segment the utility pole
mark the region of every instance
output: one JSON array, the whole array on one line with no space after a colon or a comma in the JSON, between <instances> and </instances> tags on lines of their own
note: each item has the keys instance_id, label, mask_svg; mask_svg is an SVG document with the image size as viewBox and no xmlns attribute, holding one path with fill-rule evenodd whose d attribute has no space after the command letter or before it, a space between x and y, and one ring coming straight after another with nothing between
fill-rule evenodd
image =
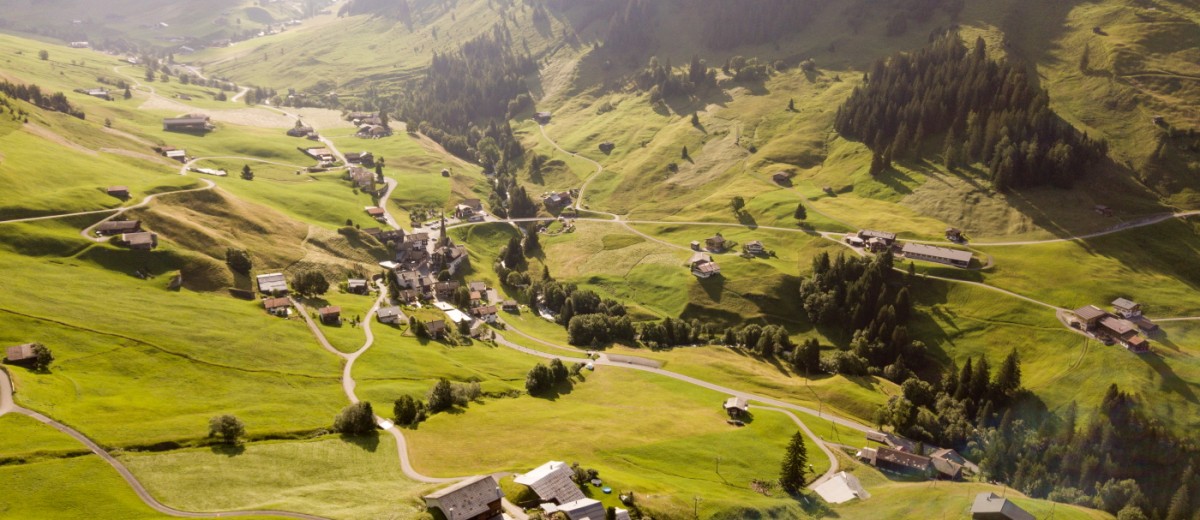
<instances>
[{"instance_id":1,"label":"utility pole","mask_svg":"<svg viewBox=\"0 0 1200 520\"><path fill-rule=\"evenodd\" d=\"M697 520L699 519L698 512L698 505L701 500L702 499L698 496L694 496L694 513L695 517Z\"/></svg>"},{"instance_id":2,"label":"utility pole","mask_svg":"<svg viewBox=\"0 0 1200 520\"><path fill-rule=\"evenodd\" d=\"M719 468L721 460L721 456L717 455L715 458L716 464L716 472L718 476L720 475Z\"/></svg>"}]
</instances>

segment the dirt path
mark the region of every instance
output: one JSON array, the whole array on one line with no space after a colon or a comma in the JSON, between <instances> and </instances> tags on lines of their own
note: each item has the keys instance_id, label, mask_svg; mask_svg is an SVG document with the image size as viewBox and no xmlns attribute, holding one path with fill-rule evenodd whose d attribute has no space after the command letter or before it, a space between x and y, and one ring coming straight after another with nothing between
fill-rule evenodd
<instances>
[{"instance_id":1,"label":"dirt path","mask_svg":"<svg viewBox=\"0 0 1200 520\"><path fill-rule=\"evenodd\" d=\"M790 411L782 409L770 407L757 407L756 410L763 410L779 412L787 416L809 437L814 440L815 443L830 460L830 468L822 475L807 486L808 489L813 489L831 478L839 471L839 462L837 458L826 442L821 439L798 418L795 414Z\"/></svg>"},{"instance_id":2,"label":"dirt path","mask_svg":"<svg viewBox=\"0 0 1200 520\"><path fill-rule=\"evenodd\" d=\"M251 516L269 516L291 518L306 520L328 520L320 516L277 510L254 510L206 513L183 511L164 505L152 496L135 476L118 460L102 447L78 431L35 411L18 406L13 401L14 386L5 369L0 368L0 415L11 413L25 415L74 438L114 468L145 504L158 512L174 517L189 518L221 518Z\"/></svg>"}]
</instances>

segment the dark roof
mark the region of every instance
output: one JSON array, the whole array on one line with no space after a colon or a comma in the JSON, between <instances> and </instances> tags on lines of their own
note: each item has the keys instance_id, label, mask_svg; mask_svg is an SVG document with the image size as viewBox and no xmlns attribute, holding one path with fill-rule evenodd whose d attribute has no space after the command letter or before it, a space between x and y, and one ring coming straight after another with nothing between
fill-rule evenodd
<instances>
[{"instance_id":1,"label":"dark roof","mask_svg":"<svg viewBox=\"0 0 1200 520\"><path fill-rule=\"evenodd\" d=\"M1100 325L1118 335L1124 335L1135 331L1135 326L1130 322L1126 320L1116 318L1111 316L1108 316L1101 319Z\"/></svg>"},{"instance_id":2,"label":"dark roof","mask_svg":"<svg viewBox=\"0 0 1200 520\"><path fill-rule=\"evenodd\" d=\"M486 306L478 307L472 310L472 312L479 316L493 315L497 314L497 310L495 306L490 306Z\"/></svg>"},{"instance_id":3,"label":"dark roof","mask_svg":"<svg viewBox=\"0 0 1200 520\"><path fill-rule=\"evenodd\" d=\"M163 123L167 125L194 125L207 123L210 119L206 116L194 116L196 117L164 118Z\"/></svg>"},{"instance_id":4,"label":"dark roof","mask_svg":"<svg viewBox=\"0 0 1200 520\"><path fill-rule=\"evenodd\" d=\"M338 306L328 306L322 308L318 311L320 315L325 316L335 315L339 315L342 309Z\"/></svg>"},{"instance_id":5,"label":"dark roof","mask_svg":"<svg viewBox=\"0 0 1200 520\"><path fill-rule=\"evenodd\" d=\"M127 233L122 235L122 240L131 246L140 245L147 245L154 246L157 240L157 236L155 233L143 232L137 232L133 233Z\"/></svg>"},{"instance_id":6,"label":"dark roof","mask_svg":"<svg viewBox=\"0 0 1200 520\"><path fill-rule=\"evenodd\" d=\"M440 509L447 520L465 520L474 518L484 513L491 511L491 504L498 502L504 497L499 485L491 475L470 478L462 481L424 497L428 505Z\"/></svg>"},{"instance_id":7,"label":"dark roof","mask_svg":"<svg viewBox=\"0 0 1200 520\"><path fill-rule=\"evenodd\" d=\"M1125 298L1119 298L1110 303L1114 308L1124 310L1131 310L1139 306L1139 304Z\"/></svg>"},{"instance_id":8,"label":"dark roof","mask_svg":"<svg viewBox=\"0 0 1200 520\"><path fill-rule=\"evenodd\" d=\"M1011 520L1035 520L1035 517L1006 499L989 492L978 494L972 506L971 511L972 515L988 515L986 516L974 516L977 518L1005 518Z\"/></svg>"},{"instance_id":9,"label":"dark roof","mask_svg":"<svg viewBox=\"0 0 1200 520\"><path fill-rule=\"evenodd\" d=\"M909 242L905 244L903 251L905 255L914 254L947 260L953 262L969 263L973 257L972 252L959 250Z\"/></svg>"},{"instance_id":10,"label":"dark roof","mask_svg":"<svg viewBox=\"0 0 1200 520\"><path fill-rule=\"evenodd\" d=\"M893 241L897 238L895 233L872 230L859 230L859 237L865 237L880 238L889 241Z\"/></svg>"},{"instance_id":11,"label":"dark roof","mask_svg":"<svg viewBox=\"0 0 1200 520\"><path fill-rule=\"evenodd\" d=\"M377 310L376 316L381 319L386 318L400 317L401 312L400 308L396 307L382 307Z\"/></svg>"},{"instance_id":12,"label":"dark roof","mask_svg":"<svg viewBox=\"0 0 1200 520\"><path fill-rule=\"evenodd\" d=\"M442 320L435 320L429 322L425 324L428 331L433 332L440 332L446 330L446 323Z\"/></svg>"},{"instance_id":13,"label":"dark roof","mask_svg":"<svg viewBox=\"0 0 1200 520\"><path fill-rule=\"evenodd\" d=\"M1082 307L1073 311L1073 313L1081 319L1088 321L1109 315L1107 312L1093 305L1087 305L1089 306Z\"/></svg>"},{"instance_id":14,"label":"dark roof","mask_svg":"<svg viewBox=\"0 0 1200 520\"><path fill-rule=\"evenodd\" d=\"M963 466L953 461L940 458L932 458L931 461L935 470L939 473L949 478L954 479L961 478Z\"/></svg>"},{"instance_id":15,"label":"dark roof","mask_svg":"<svg viewBox=\"0 0 1200 520\"><path fill-rule=\"evenodd\" d=\"M131 232L140 229L140 221L136 220L131 220L127 221L107 221L99 224L96 229L97 231L106 232Z\"/></svg>"},{"instance_id":16,"label":"dark roof","mask_svg":"<svg viewBox=\"0 0 1200 520\"><path fill-rule=\"evenodd\" d=\"M894 464L909 467L915 469L927 469L932 461L929 457L913 454L886 447L880 447L875 451L877 452L876 459L885 461Z\"/></svg>"},{"instance_id":17,"label":"dark roof","mask_svg":"<svg viewBox=\"0 0 1200 520\"><path fill-rule=\"evenodd\" d=\"M279 308L287 307L291 305L289 298L269 298L264 300L263 299L264 307L268 310L273 310Z\"/></svg>"}]
</instances>

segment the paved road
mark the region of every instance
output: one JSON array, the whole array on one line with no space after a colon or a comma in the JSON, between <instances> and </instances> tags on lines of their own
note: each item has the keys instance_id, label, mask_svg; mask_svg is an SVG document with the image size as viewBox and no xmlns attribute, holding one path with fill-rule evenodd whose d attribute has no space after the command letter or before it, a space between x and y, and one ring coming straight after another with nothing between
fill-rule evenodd
<instances>
[{"instance_id":1,"label":"paved road","mask_svg":"<svg viewBox=\"0 0 1200 520\"><path fill-rule=\"evenodd\" d=\"M782 409L770 407L756 407L755 410L762 410L779 412L789 417L805 434L809 436L828 458L830 461L830 468L822 475L809 484L808 488L812 489L828 480L838 472L840 463L837 458L826 442L819 437L800 420L795 414L790 411Z\"/></svg>"},{"instance_id":2,"label":"paved road","mask_svg":"<svg viewBox=\"0 0 1200 520\"><path fill-rule=\"evenodd\" d=\"M78 431L35 411L18 406L13 401L13 385L5 369L0 368L0 415L15 413L27 416L74 438L113 467L146 505L159 512L170 516L186 518L221 518L251 516L270 516L311 520L328 520L324 517L293 512L274 510L255 510L220 512L192 512L179 510L165 505L154 498L129 470L106 450Z\"/></svg>"}]
</instances>

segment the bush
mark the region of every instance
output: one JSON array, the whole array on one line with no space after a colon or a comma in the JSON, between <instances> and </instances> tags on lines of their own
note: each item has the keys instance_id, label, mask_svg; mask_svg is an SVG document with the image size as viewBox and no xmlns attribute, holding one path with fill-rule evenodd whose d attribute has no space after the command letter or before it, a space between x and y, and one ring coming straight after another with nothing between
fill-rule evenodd
<instances>
[{"instance_id":1,"label":"bush","mask_svg":"<svg viewBox=\"0 0 1200 520\"><path fill-rule=\"evenodd\" d=\"M371 404L365 401L361 401L347 406L335 417L334 430L347 435L364 435L375 430L375 423L373 410Z\"/></svg>"},{"instance_id":2,"label":"bush","mask_svg":"<svg viewBox=\"0 0 1200 520\"><path fill-rule=\"evenodd\" d=\"M209 437L221 437L224 442L228 444L236 444L241 437L244 436L245 430L244 424L234 416L227 414L211 418L209 422Z\"/></svg>"},{"instance_id":3,"label":"bush","mask_svg":"<svg viewBox=\"0 0 1200 520\"><path fill-rule=\"evenodd\" d=\"M452 385L447 379L441 378L430 391L427 397L428 403L428 409L430 413L436 413L450 409L455 403L455 398Z\"/></svg>"},{"instance_id":4,"label":"bush","mask_svg":"<svg viewBox=\"0 0 1200 520\"><path fill-rule=\"evenodd\" d=\"M405 395L395 401L393 410L395 423L402 426L411 426L421 422L426 418L425 405L411 396Z\"/></svg>"}]
</instances>

